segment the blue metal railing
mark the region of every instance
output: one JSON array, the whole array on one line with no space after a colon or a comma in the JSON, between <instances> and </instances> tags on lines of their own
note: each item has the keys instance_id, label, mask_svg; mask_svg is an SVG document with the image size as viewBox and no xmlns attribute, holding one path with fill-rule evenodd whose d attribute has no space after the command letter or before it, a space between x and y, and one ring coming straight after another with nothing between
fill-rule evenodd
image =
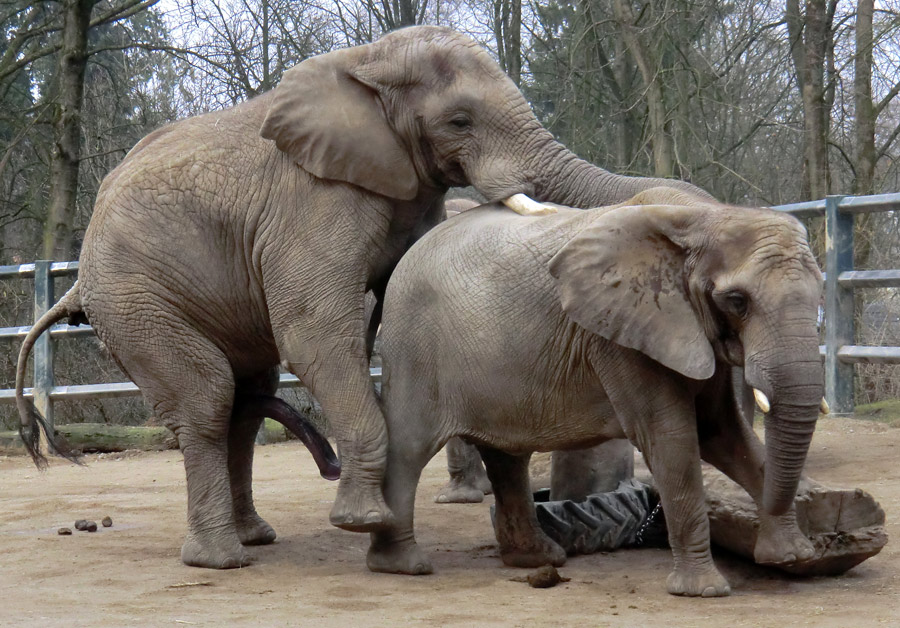
<instances>
[{"instance_id":1,"label":"blue metal railing","mask_svg":"<svg viewBox=\"0 0 900 628\"><path fill-rule=\"evenodd\" d=\"M874 347L855 345L854 289L865 287L900 287L900 269L855 271L853 259L854 219L856 214L900 210L900 193L856 197L830 196L823 200L773 207L801 218L825 215L826 233L825 295L825 396L833 412L840 414L852 413L854 409L854 363L900 364L900 347Z\"/></svg>"}]
</instances>

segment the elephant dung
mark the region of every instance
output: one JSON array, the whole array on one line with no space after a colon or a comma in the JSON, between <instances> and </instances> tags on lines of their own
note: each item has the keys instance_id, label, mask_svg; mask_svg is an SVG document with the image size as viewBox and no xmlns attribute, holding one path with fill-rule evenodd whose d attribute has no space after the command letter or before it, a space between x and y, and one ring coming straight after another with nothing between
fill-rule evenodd
<instances>
[{"instance_id":1,"label":"elephant dung","mask_svg":"<svg viewBox=\"0 0 900 628\"><path fill-rule=\"evenodd\" d=\"M884 511L871 495L861 489L840 489L828 488L808 479L801 484L795 503L799 527L811 540L816 550L814 556L807 560L774 566L789 573L808 576L841 574L880 552L887 542ZM743 489L715 470L704 468L704 475L712 542L722 547L752 560L757 536L758 522L755 505Z\"/></svg>"}]
</instances>

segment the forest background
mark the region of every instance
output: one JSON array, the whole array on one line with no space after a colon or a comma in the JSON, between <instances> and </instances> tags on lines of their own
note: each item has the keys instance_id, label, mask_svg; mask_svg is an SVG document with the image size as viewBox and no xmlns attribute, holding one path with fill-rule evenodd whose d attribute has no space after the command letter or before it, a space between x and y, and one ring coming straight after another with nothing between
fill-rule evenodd
<instances>
[{"instance_id":1,"label":"forest background","mask_svg":"<svg viewBox=\"0 0 900 628\"><path fill-rule=\"evenodd\" d=\"M728 203L774 205L822 198L829 194L870 194L900 191L900 0L784 0L780 2L692 0L287 0L56 0L41 2L0 1L0 264L76 259L100 181L141 137L167 122L235 104L275 87L284 71L310 56L374 40L391 29L414 24L445 25L469 34L488 48L525 94L541 122L578 155L616 173L685 178ZM900 257L900 216L893 212L857 217L855 263L858 269L895 268ZM900 345L900 298L894 289L856 291L858 343ZM74 384L125 380L95 340L60 340L56 360L57 384ZM148 414L139 399L57 403L57 422L145 423ZM869 365L858 367L857 402L900 398L900 367ZM25 325L32 319L31 281L0 280L0 326ZM6 385L12 386L18 342L0 346L0 365ZM816 254L822 253L822 226L809 224ZM14 425L13 406L2 406L0 424ZM58 294L68 286L58 279Z\"/></svg>"}]
</instances>

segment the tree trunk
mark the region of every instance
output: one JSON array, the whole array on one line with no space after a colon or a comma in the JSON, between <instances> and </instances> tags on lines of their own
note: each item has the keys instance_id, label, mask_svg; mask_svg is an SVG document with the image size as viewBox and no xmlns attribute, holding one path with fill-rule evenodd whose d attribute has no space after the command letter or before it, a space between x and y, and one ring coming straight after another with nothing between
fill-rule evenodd
<instances>
[{"instance_id":1,"label":"tree trunk","mask_svg":"<svg viewBox=\"0 0 900 628\"><path fill-rule=\"evenodd\" d=\"M802 101L804 125L803 129L804 167L803 192L808 199L820 199L829 194L831 185L827 148L829 109L827 105L825 79L825 65L832 33L831 28L833 14L825 0L807 0L805 4L805 14L800 17L798 0L787 0L786 21L788 26L792 53Z\"/></svg>"},{"instance_id":2,"label":"tree trunk","mask_svg":"<svg viewBox=\"0 0 900 628\"><path fill-rule=\"evenodd\" d=\"M44 234L43 257L47 259L62 261L69 260L73 255L73 224L76 207L81 135L81 117L85 70L87 61L87 38L92 10L96 0L66 0L63 6L64 13L63 42L59 56L58 71L59 99L54 123L55 141L51 154L51 194Z\"/></svg>"},{"instance_id":3,"label":"tree trunk","mask_svg":"<svg viewBox=\"0 0 900 628\"><path fill-rule=\"evenodd\" d=\"M873 26L874 0L859 0L858 5L856 23L856 52L854 62L854 83L856 154L855 175L852 193L860 195L872 194L874 190L874 174L876 159L875 132L875 110L872 100Z\"/></svg>"},{"instance_id":4,"label":"tree trunk","mask_svg":"<svg viewBox=\"0 0 900 628\"><path fill-rule=\"evenodd\" d=\"M618 170L629 169L633 160L638 129L632 109L629 104L626 96L630 94L631 84L632 66L627 57L625 44L618 37L613 41L614 51L612 59L608 55L604 46L604 36L597 26L601 21L594 16L592 3L585 3L587 21L592 40L591 45L597 66L600 68L603 84L610 93L610 99L615 102L615 109L609 114L614 122L615 136L613 151L614 163Z\"/></svg>"},{"instance_id":5,"label":"tree trunk","mask_svg":"<svg viewBox=\"0 0 900 628\"><path fill-rule=\"evenodd\" d=\"M665 102L663 85L657 61L651 51L640 38L635 25L635 17L627 0L616 0L614 4L614 12L624 40L640 72L644 85L649 116L655 176L670 177L674 175L674 145L668 127L668 115Z\"/></svg>"},{"instance_id":6,"label":"tree trunk","mask_svg":"<svg viewBox=\"0 0 900 628\"><path fill-rule=\"evenodd\" d=\"M521 0L494 0L493 6L494 10L494 32L498 50L498 57L502 68L512 79L518 87L521 83Z\"/></svg>"}]
</instances>

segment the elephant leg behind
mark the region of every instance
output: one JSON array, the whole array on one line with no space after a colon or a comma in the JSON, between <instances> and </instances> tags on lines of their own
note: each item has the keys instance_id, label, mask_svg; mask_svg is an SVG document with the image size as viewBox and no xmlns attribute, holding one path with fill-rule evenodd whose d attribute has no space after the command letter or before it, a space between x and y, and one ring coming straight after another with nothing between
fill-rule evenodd
<instances>
[{"instance_id":1,"label":"elephant leg behind","mask_svg":"<svg viewBox=\"0 0 900 628\"><path fill-rule=\"evenodd\" d=\"M551 459L551 475L550 500L555 501L567 500L582 501L589 495L617 490L620 482L634 476L634 448L627 439L612 439L589 449L553 452Z\"/></svg>"},{"instance_id":2,"label":"elephant leg behind","mask_svg":"<svg viewBox=\"0 0 900 628\"><path fill-rule=\"evenodd\" d=\"M446 443L447 466L450 479L435 498L435 503L479 503L483 501L484 495L492 493L492 489L484 468L480 455L476 446L465 441L459 437L453 437Z\"/></svg>"},{"instance_id":3,"label":"elephant leg behind","mask_svg":"<svg viewBox=\"0 0 900 628\"><path fill-rule=\"evenodd\" d=\"M392 360L391 347L387 346L382 395L387 423L388 445L387 461L383 483L384 497L394 516L389 525L371 533L371 541L366 563L370 570L377 572L423 575L433 571L430 560L416 543L413 525L416 488L423 468L442 446L447 436L439 432L441 404L419 385L419 379L414 376L418 366L406 360L411 354L400 348L393 354L403 356L398 360Z\"/></svg>"},{"instance_id":4,"label":"elephant leg behind","mask_svg":"<svg viewBox=\"0 0 900 628\"><path fill-rule=\"evenodd\" d=\"M495 513L495 530L500 548L501 558L506 565L516 567L537 567L548 564L562 566L566 559L565 551L544 533L539 524L530 488L528 469L530 455L514 455L483 445L478 446L494 491L496 508Z\"/></svg>"}]
</instances>

